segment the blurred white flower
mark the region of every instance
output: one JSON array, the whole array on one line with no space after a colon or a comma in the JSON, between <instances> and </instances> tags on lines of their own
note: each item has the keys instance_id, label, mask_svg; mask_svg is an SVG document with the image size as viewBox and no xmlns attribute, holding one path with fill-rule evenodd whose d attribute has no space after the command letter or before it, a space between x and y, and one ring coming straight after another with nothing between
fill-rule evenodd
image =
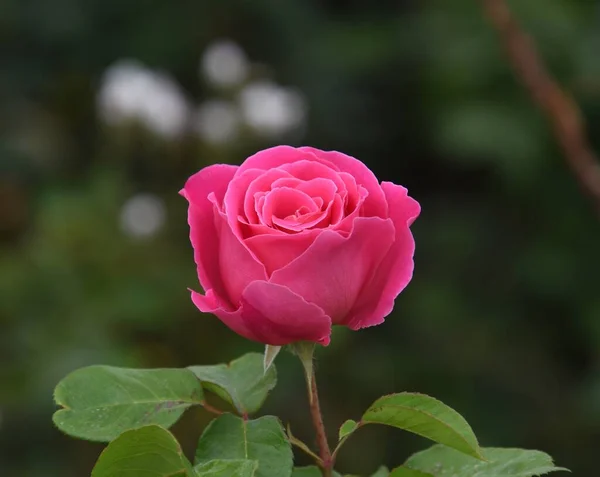
<instances>
[{"instance_id":1,"label":"blurred white flower","mask_svg":"<svg viewBox=\"0 0 600 477\"><path fill-rule=\"evenodd\" d=\"M245 122L258 133L267 136L280 136L303 125L306 117L306 107L304 99L298 91L280 86L268 81L261 81L249 84L240 92L240 102L242 114Z\"/></svg>"},{"instance_id":2,"label":"blurred white flower","mask_svg":"<svg viewBox=\"0 0 600 477\"><path fill-rule=\"evenodd\" d=\"M115 125L132 120L138 120L153 132L167 138L173 138L183 132L186 126L188 114L188 104L179 86L168 74L149 69L135 60L120 60L108 68L103 77L97 100L99 113L103 120L110 124Z\"/></svg>"},{"instance_id":3,"label":"blurred white flower","mask_svg":"<svg viewBox=\"0 0 600 477\"><path fill-rule=\"evenodd\" d=\"M208 100L200 105L196 113L195 124L196 131L201 138L210 143L215 144L220 144L225 143L235 138L239 130L240 120L240 115L238 109L233 103L222 100Z\"/></svg>"},{"instance_id":4,"label":"blurred white flower","mask_svg":"<svg viewBox=\"0 0 600 477\"><path fill-rule=\"evenodd\" d=\"M162 200L157 196L150 194L139 194L132 197L123 205L120 216L121 229L128 235L135 238L142 238L150 236L156 233L164 224L166 217L166 209Z\"/></svg>"},{"instance_id":5,"label":"blurred white flower","mask_svg":"<svg viewBox=\"0 0 600 477\"><path fill-rule=\"evenodd\" d=\"M249 67L247 59L243 51L237 44L230 40L218 40L208 46L203 55L201 61L201 72L208 81L217 86L225 87L234 86L243 82L247 75Z\"/></svg>"}]
</instances>

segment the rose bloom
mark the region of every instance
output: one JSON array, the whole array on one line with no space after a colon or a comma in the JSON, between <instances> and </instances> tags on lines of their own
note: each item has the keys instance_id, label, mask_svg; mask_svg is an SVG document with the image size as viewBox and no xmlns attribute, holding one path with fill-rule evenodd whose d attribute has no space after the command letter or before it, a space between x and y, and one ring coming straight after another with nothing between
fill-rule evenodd
<instances>
[{"instance_id":1,"label":"rose bloom","mask_svg":"<svg viewBox=\"0 0 600 477\"><path fill-rule=\"evenodd\" d=\"M342 153L305 147L279 146L255 153L240 166L218 164L207 167L190 177L181 193L189 201L188 220L199 280L205 295L192 291L192 301L203 312L214 314L235 332L249 339L271 345L283 345L302 340L315 342L325 345L329 344L332 325L344 325L354 330L380 324L393 308L395 298L412 278L414 243L409 227L421 211L419 204L408 196L405 188L389 182L379 183L375 176L363 163Z\"/></svg>"}]
</instances>

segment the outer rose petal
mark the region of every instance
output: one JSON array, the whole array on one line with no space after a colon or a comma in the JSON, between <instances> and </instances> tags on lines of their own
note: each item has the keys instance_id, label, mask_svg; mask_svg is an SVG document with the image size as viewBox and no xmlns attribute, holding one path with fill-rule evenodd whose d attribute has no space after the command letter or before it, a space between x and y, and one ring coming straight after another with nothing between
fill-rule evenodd
<instances>
[{"instance_id":1,"label":"outer rose petal","mask_svg":"<svg viewBox=\"0 0 600 477\"><path fill-rule=\"evenodd\" d=\"M258 339L246 325L241 316L241 309L230 311L222 307L212 290L208 290L204 296L192 290L191 295L193 302L199 310L205 313L210 313L215 315L227 326L236 333L250 340L259 341Z\"/></svg>"},{"instance_id":2,"label":"outer rose petal","mask_svg":"<svg viewBox=\"0 0 600 477\"><path fill-rule=\"evenodd\" d=\"M325 346L329 344L331 331L331 320L320 307L307 301L286 287L264 281L254 281L244 290L242 302L242 317L247 328L253 332L260 342L273 345L283 345L298 341L308 341L320 343Z\"/></svg>"},{"instance_id":3,"label":"outer rose petal","mask_svg":"<svg viewBox=\"0 0 600 477\"><path fill-rule=\"evenodd\" d=\"M293 163L302 160L309 160L322 163L330 167L335 171L339 169L326 158L319 157L312 151L319 152L316 150L304 150L301 148L296 148L289 146L277 146L260 151L246 159L239 168L237 174L241 174L248 169L258 169L267 170L276 168L283 165Z\"/></svg>"},{"instance_id":4,"label":"outer rose petal","mask_svg":"<svg viewBox=\"0 0 600 477\"><path fill-rule=\"evenodd\" d=\"M255 280L263 280L267 278L266 274L265 267L255 259L251 252L240 240L232 230L224 213L216 211L217 216L215 220L219 233L219 241L218 260L223 284L231 303L237 306L241 298L243 291L249 283Z\"/></svg>"},{"instance_id":5,"label":"outer rose petal","mask_svg":"<svg viewBox=\"0 0 600 477\"><path fill-rule=\"evenodd\" d=\"M378 216L384 218L388 215L385 197L377 179L371 170L364 164L360 161L348 155L335 151L323 151L310 147L300 147L299 150L305 152L310 152L321 159L333 163L340 171L348 173L354 177L357 184L361 185L367 190L369 194L364 203L364 211L362 215L369 217L372 216Z\"/></svg>"},{"instance_id":6,"label":"outer rose petal","mask_svg":"<svg viewBox=\"0 0 600 477\"><path fill-rule=\"evenodd\" d=\"M280 346L302 340L320 343L325 346L329 344L331 331L331 321L318 306L307 302L301 297L295 294L285 287L262 281L257 281L250 284L244 292L241 307L235 311L230 311L220 308L211 291L204 296L192 291L192 300L202 312L214 314L233 331L245 338L267 344Z\"/></svg>"},{"instance_id":7,"label":"outer rose petal","mask_svg":"<svg viewBox=\"0 0 600 477\"><path fill-rule=\"evenodd\" d=\"M396 231L395 241L377 271L375 276L362 293L346 323L353 330L377 325L383 322L385 317L390 314L394 306L395 299L411 280L414 266L413 257L415 246L413 237L409 227L420 213L420 206L416 201L408 196L405 188L389 182L383 182L382 187L389 205L390 217L393 221Z\"/></svg>"},{"instance_id":8,"label":"outer rose petal","mask_svg":"<svg viewBox=\"0 0 600 477\"><path fill-rule=\"evenodd\" d=\"M359 297L368 291L364 290L365 284L369 283L378 267L394 241L395 230L391 220L377 217L358 217L354 223L354 228L349 236L345 237L331 230L324 230L316 238L313 244L301 255L285 267L274 272L271 277L271 282L286 286L308 301L316 304L324 310L327 315L331 317L334 324L345 324L345 319Z\"/></svg>"},{"instance_id":9,"label":"outer rose petal","mask_svg":"<svg viewBox=\"0 0 600 477\"><path fill-rule=\"evenodd\" d=\"M217 164L204 168L189 178L180 194L189 201L188 220L190 228L190 238L194 251L194 257L201 286L207 291L213 289L216 296L223 300L227 300L227 294L221 276L218 255L220 241L218 232L215 226L215 212L213 203L209 199L209 195L214 194L215 201L222 201L228 185L238 168L234 166Z\"/></svg>"}]
</instances>

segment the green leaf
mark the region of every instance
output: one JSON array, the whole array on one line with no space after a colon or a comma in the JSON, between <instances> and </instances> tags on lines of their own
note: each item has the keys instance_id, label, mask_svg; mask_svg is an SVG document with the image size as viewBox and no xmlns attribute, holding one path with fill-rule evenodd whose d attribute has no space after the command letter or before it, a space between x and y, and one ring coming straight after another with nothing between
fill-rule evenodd
<instances>
[{"instance_id":1,"label":"green leaf","mask_svg":"<svg viewBox=\"0 0 600 477\"><path fill-rule=\"evenodd\" d=\"M258 466L258 462L254 460L236 459L230 460L213 460L206 463L197 465L194 469L195 472L198 477L254 477Z\"/></svg>"},{"instance_id":2,"label":"green leaf","mask_svg":"<svg viewBox=\"0 0 600 477\"><path fill-rule=\"evenodd\" d=\"M189 368L201 381L204 388L213 392L230 403L242 414L251 414L259 410L266 398L270 390L274 388L277 378L275 366L270 366L266 373L264 369L263 355L256 353L249 353L227 364L222 364L207 366L193 366Z\"/></svg>"},{"instance_id":3,"label":"green leaf","mask_svg":"<svg viewBox=\"0 0 600 477\"><path fill-rule=\"evenodd\" d=\"M341 440L345 437L350 435L351 433L355 431L358 426L357 422L353 420L346 420L341 426L339 430L339 440Z\"/></svg>"},{"instance_id":4,"label":"green leaf","mask_svg":"<svg viewBox=\"0 0 600 477\"><path fill-rule=\"evenodd\" d=\"M190 464L185 457L178 443L172 434L158 426L152 425L125 432L107 446L100 456L92 472L91 477L139 477L143 476L164 477L191 477L195 475Z\"/></svg>"},{"instance_id":5,"label":"green leaf","mask_svg":"<svg viewBox=\"0 0 600 477\"><path fill-rule=\"evenodd\" d=\"M393 470L389 477L434 477L432 474L413 469L403 466L402 466Z\"/></svg>"},{"instance_id":6,"label":"green leaf","mask_svg":"<svg viewBox=\"0 0 600 477\"><path fill-rule=\"evenodd\" d=\"M297 467L293 469L292 477L322 477L322 473L317 466L306 466L304 467ZM334 471L333 473L333 477L340 477L342 475Z\"/></svg>"},{"instance_id":7,"label":"green leaf","mask_svg":"<svg viewBox=\"0 0 600 477\"><path fill-rule=\"evenodd\" d=\"M441 402L426 395L415 393L401 393L385 396L377 400L363 415L362 423L375 423L393 426L416 434L453 448L474 457L481 458L478 442L470 426L461 415Z\"/></svg>"},{"instance_id":8,"label":"green leaf","mask_svg":"<svg viewBox=\"0 0 600 477\"><path fill-rule=\"evenodd\" d=\"M203 464L215 459L246 459L258 461L258 469L255 477L290 477L293 465L292 447L286 437L280 421L275 416L265 416L255 420L247 420L231 414L223 414L211 422L204 431L199 441L195 458L195 464Z\"/></svg>"},{"instance_id":9,"label":"green leaf","mask_svg":"<svg viewBox=\"0 0 600 477\"><path fill-rule=\"evenodd\" d=\"M429 473L424 475L431 475L435 477L446 477L450 475L458 477L534 477L557 471L566 471L567 469L556 467L553 463L551 457L541 451L503 448L485 448L481 450L487 462L482 462L458 452L450 448L440 445L436 445L426 450L415 454L406 461L403 467ZM412 477L412 474L403 473L396 468L389 477Z\"/></svg>"},{"instance_id":10,"label":"green leaf","mask_svg":"<svg viewBox=\"0 0 600 477\"><path fill-rule=\"evenodd\" d=\"M96 441L110 441L125 431L151 424L168 427L175 423L189 406L203 403L203 392L199 380L187 369L149 369L145 370L118 368L106 366L92 366L77 370L65 377L56 387L54 396L56 403L64 408L54 414L53 421L60 430L75 437Z\"/></svg>"},{"instance_id":11,"label":"green leaf","mask_svg":"<svg viewBox=\"0 0 600 477\"><path fill-rule=\"evenodd\" d=\"M387 467L383 466L382 466L370 477L388 477L389 475L389 471Z\"/></svg>"}]
</instances>

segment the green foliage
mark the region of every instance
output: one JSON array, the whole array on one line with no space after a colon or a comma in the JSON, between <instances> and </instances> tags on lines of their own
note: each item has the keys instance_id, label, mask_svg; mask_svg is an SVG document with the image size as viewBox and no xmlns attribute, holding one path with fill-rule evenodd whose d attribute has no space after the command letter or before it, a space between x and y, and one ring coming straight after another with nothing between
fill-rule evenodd
<instances>
[{"instance_id":1,"label":"green foliage","mask_svg":"<svg viewBox=\"0 0 600 477\"><path fill-rule=\"evenodd\" d=\"M194 471L198 477L254 477L258 468L258 462L254 460L236 459L229 460L213 460L204 464L200 464L194 467Z\"/></svg>"},{"instance_id":2,"label":"green foliage","mask_svg":"<svg viewBox=\"0 0 600 477\"><path fill-rule=\"evenodd\" d=\"M292 471L293 461L291 446L285 435L283 428L279 420L273 416L265 416L252 421L230 414L223 414L211 422L203 433L198 443L195 456L195 465L203 464L215 459L241 459L258 461L258 469L255 477L289 477Z\"/></svg>"},{"instance_id":3,"label":"green foliage","mask_svg":"<svg viewBox=\"0 0 600 477\"><path fill-rule=\"evenodd\" d=\"M154 477L194 477L195 475L190 463L186 459L177 441L168 431L158 426L152 425L125 432L107 446L100 456L92 472L92 477L140 477L150 475Z\"/></svg>"},{"instance_id":4,"label":"green foliage","mask_svg":"<svg viewBox=\"0 0 600 477\"><path fill-rule=\"evenodd\" d=\"M534 477L557 471L565 471L566 469L555 466L550 456L542 452L533 450L494 448L485 448L481 451L487 461L483 462L465 455L445 446L437 445L418 453L410 457L403 466L392 471L389 477L444 477L450 475L458 477ZM419 471L425 474L414 473L414 471Z\"/></svg>"},{"instance_id":5,"label":"green foliage","mask_svg":"<svg viewBox=\"0 0 600 477\"><path fill-rule=\"evenodd\" d=\"M213 392L230 403L242 414L251 414L259 410L269 393L276 385L277 375L275 367L271 365L268 370L264 371L263 355L256 353L249 353L239 358L234 360L228 364L222 364L206 366L193 366L189 368L200 380L204 388Z\"/></svg>"},{"instance_id":6,"label":"green foliage","mask_svg":"<svg viewBox=\"0 0 600 477\"><path fill-rule=\"evenodd\" d=\"M391 474L388 475L391 477L433 477L432 474L413 469L403 466L402 466L393 470Z\"/></svg>"},{"instance_id":7,"label":"green foliage","mask_svg":"<svg viewBox=\"0 0 600 477\"><path fill-rule=\"evenodd\" d=\"M200 383L190 371L183 369L166 369L142 370L118 368L106 366L90 366L72 372L57 385L54 396L57 404L64 408L54 414L53 421L60 430L76 437L98 441L110 441L123 432L135 428L152 424L168 427L175 423L188 407L203 403L203 392Z\"/></svg>"},{"instance_id":8,"label":"green foliage","mask_svg":"<svg viewBox=\"0 0 600 477\"><path fill-rule=\"evenodd\" d=\"M294 468L291 477L322 477L322 473L320 469L316 466L306 466L302 467L298 467ZM333 477L342 477L341 474L334 471L333 473Z\"/></svg>"},{"instance_id":9,"label":"green foliage","mask_svg":"<svg viewBox=\"0 0 600 477\"><path fill-rule=\"evenodd\" d=\"M102 453L92 473L92 477L132 477L149 474L166 477L318 477L322 472L315 466L293 468L292 442L316 458L304 443L294 438L289 429L287 438L279 420L271 415L249 421L246 411L258 409L276 382L275 368L271 366L265 372L260 354L250 353L226 365L198 366L187 369L136 370L103 366L92 366L75 371L62 380L56 388L55 399L64 409L55 412L54 421L60 429L70 434L92 440L113 440ZM492 448L481 450L470 427L460 415L444 404L428 396L414 393L401 393L381 397L365 412L360 422L346 420L339 430L340 444L362 424L377 423L397 427L445 444L436 446L414 455L391 473L382 466L372 477L437 477L451 473L457 477L532 477L563 469L554 466L550 457L542 452ZM201 382L236 406L245 415L221 414L206 427L197 445L194 469L188 462L175 438L163 427L173 424L190 405L204 403Z\"/></svg>"},{"instance_id":10,"label":"green foliage","mask_svg":"<svg viewBox=\"0 0 600 477\"><path fill-rule=\"evenodd\" d=\"M359 424L355 421L350 419L344 422L340 427L338 435L338 439L341 441L343 439L348 436L357 429L358 425Z\"/></svg>"},{"instance_id":11,"label":"green foliage","mask_svg":"<svg viewBox=\"0 0 600 477\"><path fill-rule=\"evenodd\" d=\"M471 428L462 416L452 409L436 399L422 394L412 393L401 393L385 396L374 402L364 414L361 423L375 423L393 426L411 432L456 449L466 454L476 457L480 457L479 445Z\"/></svg>"},{"instance_id":12,"label":"green foliage","mask_svg":"<svg viewBox=\"0 0 600 477\"><path fill-rule=\"evenodd\" d=\"M389 471L387 467L383 466L379 468L371 477L388 477L389 475Z\"/></svg>"}]
</instances>

